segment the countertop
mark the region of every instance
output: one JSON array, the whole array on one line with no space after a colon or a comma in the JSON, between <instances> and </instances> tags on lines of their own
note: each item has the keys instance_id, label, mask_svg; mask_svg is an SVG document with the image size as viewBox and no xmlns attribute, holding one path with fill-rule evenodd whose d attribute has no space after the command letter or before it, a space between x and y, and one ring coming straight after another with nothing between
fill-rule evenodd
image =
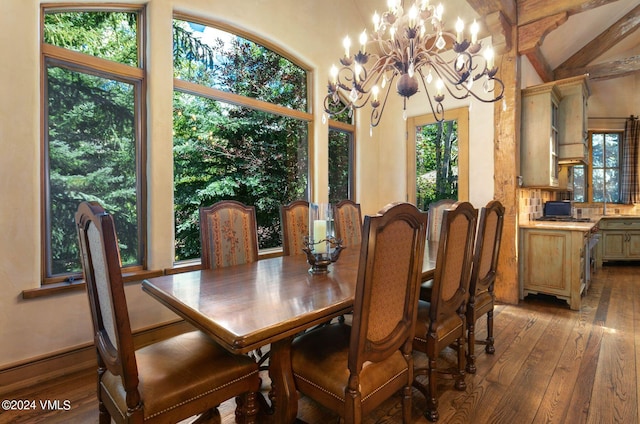
<instances>
[{"instance_id":1,"label":"countertop","mask_svg":"<svg viewBox=\"0 0 640 424\"><path fill-rule=\"evenodd\" d=\"M640 219L640 215L619 214L618 214L616 215L612 215L600 216L599 219Z\"/></svg>"},{"instance_id":2,"label":"countertop","mask_svg":"<svg viewBox=\"0 0 640 424\"><path fill-rule=\"evenodd\" d=\"M590 222L574 222L552 221L530 221L527 223L522 223L518 226L521 228L546 229L553 230L580 231L585 232L590 231L593 227L597 225L599 219L594 219Z\"/></svg>"},{"instance_id":3,"label":"countertop","mask_svg":"<svg viewBox=\"0 0 640 424\"><path fill-rule=\"evenodd\" d=\"M555 230L582 231L590 231L595 226L596 226L601 219L640 219L640 215L626 215L618 214L616 215L597 216L591 218L592 222L574 222L552 221L531 221L519 224L519 228L531 228Z\"/></svg>"}]
</instances>

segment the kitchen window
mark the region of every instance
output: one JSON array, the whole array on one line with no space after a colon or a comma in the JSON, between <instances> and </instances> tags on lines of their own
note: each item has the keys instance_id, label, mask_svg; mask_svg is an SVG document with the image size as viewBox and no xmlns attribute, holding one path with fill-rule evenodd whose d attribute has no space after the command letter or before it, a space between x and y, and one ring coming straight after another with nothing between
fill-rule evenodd
<instances>
[{"instance_id":1,"label":"kitchen window","mask_svg":"<svg viewBox=\"0 0 640 424\"><path fill-rule=\"evenodd\" d=\"M597 202L620 203L620 177L622 132L616 131L589 131L590 161L588 165L579 165L574 167L574 201L581 202Z\"/></svg>"}]
</instances>

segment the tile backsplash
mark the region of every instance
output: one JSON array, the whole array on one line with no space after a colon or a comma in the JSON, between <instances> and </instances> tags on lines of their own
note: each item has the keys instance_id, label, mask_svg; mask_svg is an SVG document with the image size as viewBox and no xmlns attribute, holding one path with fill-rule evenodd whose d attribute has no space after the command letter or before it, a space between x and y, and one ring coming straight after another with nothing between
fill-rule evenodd
<instances>
[{"instance_id":1,"label":"tile backsplash","mask_svg":"<svg viewBox=\"0 0 640 424\"><path fill-rule=\"evenodd\" d=\"M551 200L555 200L555 194L549 191L539 189L523 188L520 190L519 207L519 219L520 223L532 221L543 215L543 207L545 202Z\"/></svg>"},{"instance_id":2,"label":"tile backsplash","mask_svg":"<svg viewBox=\"0 0 640 424\"><path fill-rule=\"evenodd\" d=\"M535 220L543 215L543 206L546 201L554 200L558 200L558 192L541 189L527 188L521 188L519 198L519 222L524 223ZM640 205L607 204L606 209L606 215L640 215ZM574 214L583 217L599 217L604 215L602 204L593 205L583 204L583 206L576 206Z\"/></svg>"}]
</instances>

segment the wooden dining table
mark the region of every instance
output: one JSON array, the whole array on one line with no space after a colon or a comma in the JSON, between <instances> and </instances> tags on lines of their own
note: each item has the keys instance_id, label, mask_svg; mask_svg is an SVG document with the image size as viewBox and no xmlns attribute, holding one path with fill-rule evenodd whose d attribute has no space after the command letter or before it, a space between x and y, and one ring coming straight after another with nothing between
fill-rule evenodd
<instances>
[{"instance_id":1,"label":"wooden dining table","mask_svg":"<svg viewBox=\"0 0 640 424\"><path fill-rule=\"evenodd\" d=\"M269 395L274 423L293 423L297 414L297 395L291 368L290 355L291 342L296 335L308 329L351 311L353 307L359 260L360 246L352 246L343 250L338 261L329 266L329 273L311 275L305 254L270 258L247 264L211 269L193 271L145 279L142 283L142 289L178 315L211 337L232 353L245 354L270 344L269 375L273 386ZM423 281L433 277L436 263L437 243L427 241L425 248L422 277Z\"/></svg>"}]
</instances>

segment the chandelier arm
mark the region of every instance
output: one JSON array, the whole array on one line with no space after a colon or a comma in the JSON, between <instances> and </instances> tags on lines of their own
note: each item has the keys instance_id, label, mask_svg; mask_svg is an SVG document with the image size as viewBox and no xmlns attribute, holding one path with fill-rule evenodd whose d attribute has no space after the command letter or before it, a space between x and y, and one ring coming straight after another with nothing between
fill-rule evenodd
<instances>
[{"instance_id":1,"label":"chandelier arm","mask_svg":"<svg viewBox=\"0 0 640 424\"><path fill-rule=\"evenodd\" d=\"M432 68L444 84L443 84L449 94L454 98L460 100L464 99L470 95L481 100L476 94L468 88L464 83L460 83L458 79L454 79L456 74L448 67L436 62L432 62ZM455 87L455 92L451 89ZM463 94L457 94L457 92L461 92Z\"/></svg>"},{"instance_id":2,"label":"chandelier arm","mask_svg":"<svg viewBox=\"0 0 640 424\"><path fill-rule=\"evenodd\" d=\"M444 109L441 102L436 102L435 109L432 99L431 95L429 94L429 90L426 84L424 76L421 70L419 68L418 72L421 78L420 79L424 88L426 96L429 102L430 107L435 120L438 122L442 122L444 119Z\"/></svg>"},{"instance_id":3,"label":"chandelier arm","mask_svg":"<svg viewBox=\"0 0 640 424\"><path fill-rule=\"evenodd\" d=\"M371 128L375 127L379 124L380 120L385 108L389 94L391 90L392 86L391 82L395 79L396 74L394 73L389 82L389 84L386 90L383 101L380 107L376 108L373 108L371 115Z\"/></svg>"},{"instance_id":4,"label":"chandelier arm","mask_svg":"<svg viewBox=\"0 0 640 424\"><path fill-rule=\"evenodd\" d=\"M326 97L325 95L324 104L324 111L331 116L332 116L338 115L344 112L350 107L350 103L344 104L338 100L337 102L333 100L333 95L332 97L329 93ZM343 107L338 110L331 111L330 106L332 105L342 105Z\"/></svg>"}]
</instances>

